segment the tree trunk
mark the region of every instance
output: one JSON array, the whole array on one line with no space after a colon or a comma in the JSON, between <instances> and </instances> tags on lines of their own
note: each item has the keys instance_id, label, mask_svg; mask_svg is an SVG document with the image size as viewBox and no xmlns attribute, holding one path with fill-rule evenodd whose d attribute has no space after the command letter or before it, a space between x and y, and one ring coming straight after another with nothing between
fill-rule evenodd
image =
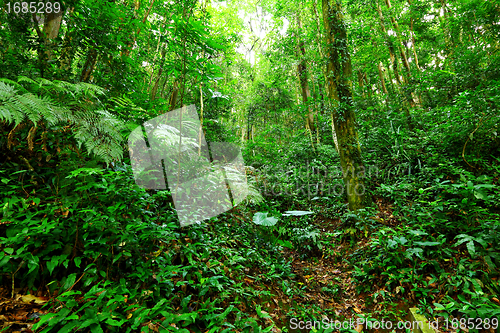
<instances>
[{"instance_id":1,"label":"tree trunk","mask_svg":"<svg viewBox=\"0 0 500 333\"><path fill-rule=\"evenodd\" d=\"M71 46L74 34L73 30L69 29L71 22L68 22L67 25L68 28L64 36L63 44L60 59L60 68L64 71L68 71L71 69L71 65L75 52L75 48ZM73 10L74 12L74 7L71 7L68 11L71 21Z\"/></svg>"},{"instance_id":2,"label":"tree trunk","mask_svg":"<svg viewBox=\"0 0 500 333\"><path fill-rule=\"evenodd\" d=\"M121 56L129 56L130 52L130 51L133 47L136 41L138 35L140 34L141 28L139 27L135 34L130 38L131 40L128 44L126 48L121 51ZM154 4L155 0L151 0L149 7L144 16L142 22L142 24L144 24L148 17ZM139 11L140 3L141 2L137 1L136 0L134 11L134 15L135 17L135 12Z\"/></svg>"},{"instance_id":3,"label":"tree trunk","mask_svg":"<svg viewBox=\"0 0 500 333\"><path fill-rule=\"evenodd\" d=\"M366 96L364 88L364 85L363 74L360 69L357 71L358 83L359 87L362 93L363 100L364 98L365 100Z\"/></svg>"},{"instance_id":4,"label":"tree trunk","mask_svg":"<svg viewBox=\"0 0 500 333\"><path fill-rule=\"evenodd\" d=\"M204 121L203 114L204 109L203 96L203 91L202 86L203 88L203 84L201 81L199 91L200 89L200 125L198 143L198 156L201 156L202 137L203 127L203 119Z\"/></svg>"},{"instance_id":5,"label":"tree trunk","mask_svg":"<svg viewBox=\"0 0 500 333\"><path fill-rule=\"evenodd\" d=\"M398 42L398 47L400 51L402 61L407 73L407 77L405 80L406 84L410 83L411 72L408 60L405 52L403 43L401 39L399 25L391 13L390 19L392 23L395 30L396 35ZM409 86L403 87L404 101L403 106L407 121L407 124L410 131L413 131L413 126L411 117L410 108L415 108L415 103L412 96L412 92ZM390 0L385 0L386 6L391 11L392 7Z\"/></svg>"},{"instance_id":6,"label":"tree trunk","mask_svg":"<svg viewBox=\"0 0 500 333\"><path fill-rule=\"evenodd\" d=\"M174 83L173 90L170 99L170 104L169 111L170 111L174 110L177 102L179 89L178 86L177 79Z\"/></svg>"},{"instance_id":7,"label":"tree trunk","mask_svg":"<svg viewBox=\"0 0 500 333\"><path fill-rule=\"evenodd\" d=\"M299 38L297 47L299 52L299 57L300 61L297 69L300 80L301 89L303 104L307 106L308 113L306 120L306 128L309 128L310 131L314 131L314 112L309 104L309 100L311 96L308 82L307 67L307 63L305 57L305 45L304 41ZM299 13L297 13L296 17L299 33L302 29Z\"/></svg>"},{"instance_id":8,"label":"tree trunk","mask_svg":"<svg viewBox=\"0 0 500 333\"><path fill-rule=\"evenodd\" d=\"M395 30L396 35L398 42L399 47L402 61L405 68L407 71L409 77L410 75L410 68L409 63L407 59L407 57L404 51L404 45L401 38L400 30L399 25L397 21L394 17L395 16L391 15L390 18L391 21ZM386 5L390 11L392 7L390 0L385 0Z\"/></svg>"},{"instance_id":9,"label":"tree trunk","mask_svg":"<svg viewBox=\"0 0 500 333\"><path fill-rule=\"evenodd\" d=\"M371 100L372 94L372 88L370 83L367 77L367 75L365 72L363 75L364 80L366 84L368 94L368 98L370 98Z\"/></svg>"},{"instance_id":10,"label":"tree trunk","mask_svg":"<svg viewBox=\"0 0 500 333\"><path fill-rule=\"evenodd\" d=\"M60 29L63 12L61 9L59 12L55 13L53 12L45 15L44 29L43 29L46 40L45 39L46 49L46 58L48 62L54 58L53 52L54 46L53 40L57 38Z\"/></svg>"},{"instance_id":11,"label":"tree trunk","mask_svg":"<svg viewBox=\"0 0 500 333\"><path fill-rule=\"evenodd\" d=\"M446 7L446 0L440 0L441 5L441 9L443 13L443 16L439 15L440 27L442 30L444 36L446 48L446 58L450 60L453 55L453 50L449 24L448 23L448 14L447 16L448 11ZM450 65L452 64L452 61L449 61ZM438 68L437 65L436 68Z\"/></svg>"},{"instance_id":12,"label":"tree trunk","mask_svg":"<svg viewBox=\"0 0 500 333\"><path fill-rule=\"evenodd\" d=\"M320 30L320 21L317 9L316 8L316 2L317 1L313 0L313 5L312 5L314 16L316 20L317 32L317 40L318 48L321 60L325 60L325 56L323 52L323 46L320 38L324 38ZM337 138L333 122L333 117L332 120L332 136L337 152L339 151ZM328 91L328 77L327 73L326 66L324 66L322 71L324 78L324 82L325 86L324 87L325 91ZM322 113L325 109L324 98L321 88L320 91L321 103L321 107Z\"/></svg>"},{"instance_id":13,"label":"tree trunk","mask_svg":"<svg viewBox=\"0 0 500 333\"><path fill-rule=\"evenodd\" d=\"M159 83L162 75L164 62L165 62L166 51L165 47L161 52L162 58L160 62L160 67L158 71L158 73L156 77L155 82L151 90L150 96L151 100L154 100L158 91ZM153 69L151 76L150 82L151 82L154 74L154 70Z\"/></svg>"},{"instance_id":14,"label":"tree trunk","mask_svg":"<svg viewBox=\"0 0 500 333\"><path fill-rule=\"evenodd\" d=\"M421 70L419 65L418 56L416 51L415 36L413 29L413 18L410 18L410 32L412 44L412 48L415 59L415 63L417 68L419 71ZM411 9L411 0L408 0L408 4L410 5L410 11Z\"/></svg>"},{"instance_id":15,"label":"tree trunk","mask_svg":"<svg viewBox=\"0 0 500 333\"><path fill-rule=\"evenodd\" d=\"M395 53L394 47L389 35L385 27L384 20L382 13L382 11L378 2L377 1L376 7L377 5L377 10L379 17L379 24L385 40L388 47L390 58L391 63L397 84L401 86L401 84L398 67L398 62Z\"/></svg>"},{"instance_id":16,"label":"tree trunk","mask_svg":"<svg viewBox=\"0 0 500 333\"><path fill-rule=\"evenodd\" d=\"M383 92L386 94L388 94L388 91L386 87L383 70L382 66L382 62L379 62L378 65L378 71L381 84Z\"/></svg>"},{"instance_id":17,"label":"tree trunk","mask_svg":"<svg viewBox=\"0 0 500 333\"><path fill-rule=\"evenodd\" d=\"M326 39L328 47L328 65L327 63L329 97L333 105L333 120L339 144L339 152L345 186L350 210L355 211L364 207L366 203L364 181L363 183L364 169L356 126L352 97L352 71L350 55L348 49L346 25L342 13L340 0L322 0L324 22L326 33Z\"/></svg>"},{"instance_id":18,"label":"tree trunk","mask_svg":"<svg viewBox=\"0 0 500 333\"><path fill-rule=\"evenodd\" d=\"M86 61L84 66L83 67L80 79L81 82L88 82L93 71L95 67L95 65L97 61L97 51L96 49L92 47L88 52Z\"/></svg>"},{"instance_id":19,"label":"tree trunk","mask_svg":"<svg viewBox=\"0 0 500 333\"><path fill-rule=\"evenodd\" d=\"M44 73L48 65L49 61L53 60L54 56L53 51L55 45L53 41L58 36L61 24L63 13L61 9L59 12L55 13L54 12L45 14L44 21L43 32L39 26L38 18L35 13L32 13L34 24L35 30L38 36L41 45L43 45L43 49L39 49L38 53L40 66L41 76L44 77Z\"/></svg>"}]
</instances>

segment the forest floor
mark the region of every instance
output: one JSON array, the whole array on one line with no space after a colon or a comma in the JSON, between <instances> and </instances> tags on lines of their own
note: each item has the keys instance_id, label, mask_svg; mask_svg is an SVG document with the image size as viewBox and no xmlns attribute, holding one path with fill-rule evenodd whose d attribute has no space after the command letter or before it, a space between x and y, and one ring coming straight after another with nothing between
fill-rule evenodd
<instances>
[{"instance_id":1,"label":"forest floor","mask_svg":"<svg viewBox=\"0 0 500 333\"><path fill-rule=\"evenodd\" d=\"M318 213L312 224L324 235L334 235L325 241L322 249L307 252L284 247L272 256L284 258L290 265L292 274L282 280L270 280L262 268L255 266L245 273L242 281L248 289L269 292L267 297L239 303L236 307L244 313L248 313L266 327L272 327L271 332L339 332L338 328L330 331L313 330L306 326L319 321L331 325L335 322L345 325L359 333L387 333L395 331L376 327L375 322L392 321L392 327L396 327L397 322L409 322L408 309L420 305L410 284L400 282L401 292L396 292L384 283L383 277L374 278L369 292L359 291L359 283L354 276L353 254L368 251L374 239L372 234L360 232L354 237L345 237L345 226L340 218L334 218ZM49 300L58 299L47 290L40 289L32 296L28 290L16 288L12 294L9 286L0 286L0 321L5 329L0 332L32 332L31 328L36 320L48 311L42 308ZM392 202L380 198L374 198L378 213L372 219L382 227L399 228L406 222L394 216ZM431 276L419 276L417 280L429 282L426 286L434 295L435 300L441 300L447 292L444 284L431 281ZM226 219L238 224L236 217L242 212L228 212ZM438 333L456 332L456 330L446 329L441 317ZM466 252L458 252L454 255L458 261L469 258ZM371 324L360 323L360 318L371 320ZM322 204L317 203L314 210L321 211ZM151 331L158 332L158 326L151 326ZM453 272L453 267L449 266L447 270ZM297 321L303 321L300 329ZM310 205L302 209L312 209ZM405 330L397 330L394 332L405 332ZM231 302L221 304L229 306ZM495 332L491 329L484 332ZM344 232L344 237L338 236Z\"/></svg>"},{"instance_id":2,"label":"forest floor","mask_svg":"<svg viewBox=\"0 0 500 333\"><path fill-rule=\"evenodd\" d=\"M364 251L372 240L369 234L357 238L354 244L347 241L342 241L326 251L319 253L313 253L311 257L305 258L299 251L287 249L283 250L283 255L289 258L297 281L303 291L302 295L298 295L291 298L278 289L274 289L276 296L273 301L266 304L271 316L275 321L278 327L286 327L288 332L317 332L308 328L292 328L288 311L291 303L300 304L301 307L311 309L309 313L333 327L332 322L340 325L349 324L349 328L357 332L374 333L405 332L411 331L387 329L387 321L391 321L391 327L397 327L398 323L402 325L415 325L408 309L420 306L413 291L396 295L387 290L386 286L375 284L369 293L357 291L355 282L353 278L353 263L346 259L357 251ZM384 225L397 228L401 223L405 223L393 216L393 203L382 198L373 198L378 208L378 214L373 219ZM342 227L341 218L333 219L318 215L313 223L324 232L338 232ZM442 317L428 318L439 323L436 332L444 333L457 332L454 328L446 327ZM436 299L442 299L446 293L442 285L438 287L438 283L429 283L429 288L437 290ZM467 258L467 253L464 252L456 258ZM432 278L427 276L419 278L429 282ZM392 301L384 301L385 295L390 295ZM370 322L364 322L359 318L370 318ZM496 332L492 329L483 332ZM337 328L331 332L340 332ZM307 320L303 323L307 327Z\"/></svg>"}]
</instances>

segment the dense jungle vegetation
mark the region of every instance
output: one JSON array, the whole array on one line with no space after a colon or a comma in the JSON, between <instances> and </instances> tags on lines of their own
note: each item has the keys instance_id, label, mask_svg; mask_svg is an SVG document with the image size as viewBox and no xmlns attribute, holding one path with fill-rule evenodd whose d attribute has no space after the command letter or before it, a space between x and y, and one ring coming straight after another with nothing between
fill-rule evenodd
<instances>
[{"instance_id":1,"label":"dense jungle vegetation","mask_svg":"<svg viewBox=\"0 0 500 333\"><path fill-rule=\"evenodd\" d=\"M0 332L419 332L413 328L396 326L419 315L436 324L435 332L500 332L500 2L481 0L60 0L18 1L0 0ZM204 161L224 174L221 182L192 176L187 198L205 182L224 189L223 197L213 197L211 185L203 190L204 201L183 221L178 199L181 156ZM179 154L152 158L150 168L137 169L160 142ZM216 142L231 144L239 169L216 150ZM217 212L204 219L200 211L213 200ZM180 128L164 123L180 110ZM189 106L197 118L182 119ZM137 133L150 141L133 141ZM149 182L138 181L138 175L148 175Z\"/></svg>"}]
</instances>

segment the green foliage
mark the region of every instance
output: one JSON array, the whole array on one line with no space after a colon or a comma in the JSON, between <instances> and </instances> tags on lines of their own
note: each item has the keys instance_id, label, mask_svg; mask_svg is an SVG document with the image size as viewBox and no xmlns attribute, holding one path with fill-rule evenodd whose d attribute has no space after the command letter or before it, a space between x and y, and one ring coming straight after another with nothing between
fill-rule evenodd
<instances>
[{"instance_id":1,"label":"green foliage","mask_svg":"<svg viewBox=\"0 0 500 333\"><path fill-rule=\"evenodd\" d=\"M392 5L343 1L354 75L352 98L365 165L366 193L375 203L354 213L347 210L339 156L333 144L330 99L325 88L331 78L321 3L273 1L216 3L191 1L133 2L83 1L66 3L59 23L48 15L0 12L0 108L0 290L50 297L32 329L39 332L134 332L138 331L249 332L273 331L291 317L320 321L333 305L312 301L321 293L341 304L346 281L351 281L368 304L362 316L375 321L378 308L387 316L401 317L394 307L404 299L433 316L448 319L492 318L499 316L500 236L500 155L499 118L500 74L498 6L494 1L465 0L430 3L425 1L392 1ZM170 191L146 190L136 186L122 140L135 126L183 105L196 104L200 115L203 98L203 131L208 142L241 142L250 188L246 202L204 223L179 228ZM342 270L342 276L321 284L309 278L299 283L294 274L307 261ZM302 60L307 66L308 97L306 103L297 69ZM158 133L174 144L177 132L165 127ZM304 128L306 113L314 113L314 128ZM239 15L241 9L258 11L242 20ZM246 39L247 54L238 53ZM235 176L226 168L227 179ZM382 78L389 93L383 93Z\"/></svg>"},{"instance_id":2,"label":"green foliage","mask_svg":"<svg viewBox=\"0 0 500 333\"><path fill-rule=\"evenodd\" d=\"M109 112L103 109L99 99L104 93L103 89L86 83L73 84L62 81L34 80L24 77L20 77L18 83L8 80L0 81L0 117L2 133L8 134L0 143L10 148L14 144L17 131L24 128L30 128L27 137L28 150L32 151L35 139L34 134L38 126L43 128L43 149L47 152L47 135L63 131L69 131L69 137L64 138L66 144L70 145L73 138L81 148L82 144L87 151L108 162L121 159L123 154L121 131L124 127L122 122L113 117Z\"/></svg>"},{"instance_id":3,"label":"green foliage","mask_svg":"<svg viewBox=\"0 0 500 333\"><path fill-rule=\"evenodd\" d=\"M66 178L71 181L66 185L74 190L75 195L58 201L48 197L25 200L14 194L21 188L2 177L2 193L10 193L11 197L4 206L4 215L11 223L2 224L0 244L5 254L2 258L2 282L10 281L9 276L15 272L15 285L34 291L45 281L55 298L45 307L48 312L35 325L36 331L47 332L81 329L96 331L124 332L156 327L162 331L177 330L198 327L205 330L242 329L250 325L258 328L261 324L248 322L249 315L226 303L250 302L270 294L244 287L245 272L259 268L262 281L286 278L291 274L289 264L274 252L259 248L252 240L253 228L235 222L230 215L222 216L220 221L199 226L195 225L183 230L178 229L169 193L165 191L147 191L135 185L130 167L117 167L113 170L94 168L80 168L70 172Z\"/></svg>"},{"instance_id":4,"label":"green foliage","mask_svg":"<svg viewBox=\"0 0 500 333\"><path fill-rule=\"evenodd\" d=\"M255 214L253 218L253 222L258 225L265 226L273 226L277 223L278 219L273 217L268 217L267 214L269 213L261 213L259 212Z\"/></svg>"}]
</instances>

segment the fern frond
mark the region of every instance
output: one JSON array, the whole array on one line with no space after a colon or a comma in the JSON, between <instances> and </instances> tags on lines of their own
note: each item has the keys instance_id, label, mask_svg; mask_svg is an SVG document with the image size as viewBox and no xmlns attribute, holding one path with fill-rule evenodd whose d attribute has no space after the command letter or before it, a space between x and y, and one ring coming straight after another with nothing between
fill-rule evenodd
<instances>
[{"instance_id":1,"label":"fern frond","mask_svg":"<svg viewBox=\"0 0 500 333\"><path fill-rule=\"evenodd\" d=\"M47 96L39 97L31 93L19 94L17 90L12 86L8 85L3 82L0 82L0 118L8 123L14 122L16 126L27 118L34 123L36 123L43 118L47 120L49 124L53 124L60 120L58 116L58 106Z\"/></svg>"},{"instance_id":2,"label":"fern frond","mask_svg":"<svg viewBox=\"0 0 500 333\"><path fill-rule=\"evenodd\" d=\"M95 85L83 82L79 82L74 85L74 90L76 94L80 96L84 96L93 98L97 98L97 96L101 96L105 95L105 89Z\"/></svg>"},{"instance_id":3,"label":"fern frond","mask_svg":"<svg viewBox=\"0 0 500 333\"><path fill-rule=\"evenodd\" d=\"M257 189L253 184L248 184L248 189L247 196L245 199L246 201L250 203L257 204L264 201L264 199L260 192Z\"/></svg>"},{"instance_id":4,"label":"fern frond","mask_svg":"<svg viewBox=\"0 0 500 333\"><path fill-rule=\"evenodd\" d=\"M124 124L107 111L101 110L97 110L90 115L86 115L86 117L78 120L75 119L77 123L75 134L75 138L79 141L80 145L84 144L88 152L94 154L107 162L115 160L121 159L123 152L121 131L125 128Z\"/></svg>"},{"instance_id":5,"label":"fern frond","mask_svg":"<svg viewBox=\"0 0 500 333\"><path fill-rule=\"evenodd\" d=\"M30 93L27 94L19 95L14 98L16 101L20 109L31 122L36 123L43 118L51 125L56 123L60 121L61 119L58 113L58 106L47 96L39 97Z\"/></svg>"},{"instance_id":6,"label":"fern frond","mask_svg":"<svg viewBox=\"0 0 500 333\"><path fill-rule=\"evenodd\" d=\"M18 82L26 82L33 85L38 85L38 82L37 82L32 79L25 76L19 76L18 78Z\"/></svg>"},{"instance_id":7,"label":"fern frond","mask_svg":"<svg viewBox=\"0 0 500 333\"><path fill-rule=\"evenodd\" d=\"M124 96L122 97L111 97L109 100L113 102L119 106L124 107L135 107L135 104L129 99Z\"/></svg>"},{"instance_id":8,"label":"fern frond","mask_svg":"<svg viewBox=\"0 0 500 333\"><path fill-rule=\"evenodd\" d=\"M38 78L38 83L40 87L45 86L50 86L48 87L54 86L54 85L53 81L48 80L44 78Z\"/></svg>"},{"instance_id":9,"label":"fern frond","mask_svg":"<svg viewBox=\"0 0 500 333\"><path fill-rule=\"evenodd\" d=\"M104 94L104 89L85 83L73 84L62 81L51 81L43 79L36 81L21 76L18 81L30 83L32 92L27 91L24 87L16 88L19 84L13 84L0 79L0 120L10 123L14 123L17 129L19 124L25 126L24 122L31 121L34 125L43 120L49 125L66 124L70 123L74 124L74 138L78 141L80 148L83 144L88 152L94 154L107 162L120 159L123 153L123 148L121 144L123 139L121 133L125 128L124 124L107 111L96 110L96 96ZM32 145L34 130L27 139Z\"/></svg>"},{"instance_id":10,"label":"fern frond","mask_svg":"<svg viewBox=\"0 0 500 333\"><path fill-rule=\"evenodd\" d=\"M6 121L8 123L12 122L13 118L18 120L20 115L22 118L22 115L18 111L9 104L7 103L11 98L17 94L17 90L13 86L3 83L5 82L0 81L0 120Z\"/></svg>"},{"instance_id":11,"label":"fern frond","mask_svg":"<svg viewBox=\"0 0 500 333\"><path fill-rule=\"evenodd\" d=\"M66 81L60 80L54 80L54 85L58 86L58 87L67 91L71 91L73 86L73 84Z\"/></svg>"},{"instance_id":12,"label":"fern frond","mask_svg":"<svg viewBox=\"0 0 500 333\"><path fill-rule=\"evenodd\" d=\"M9 79L4 78L0 78L0 81L8 84L12 86L19 91L23 91L21 92L26 93L29 92L20 84L19 83Z\"/></svg>"},{"instance_id":13,"label":"fern frond","mask_svg":"<svg viewBox=\"0 0 500 333\"><path fill-rule=\"evenodd\" d=\"M71 94L74 99L77 96L74 96L70 88L60 85L55 81L51 81L43 79L41 79L38 92L41 93L42 90L44 93L53 94L60 94L65 96L66 95Z\"/></svg>"}]
</instances>

